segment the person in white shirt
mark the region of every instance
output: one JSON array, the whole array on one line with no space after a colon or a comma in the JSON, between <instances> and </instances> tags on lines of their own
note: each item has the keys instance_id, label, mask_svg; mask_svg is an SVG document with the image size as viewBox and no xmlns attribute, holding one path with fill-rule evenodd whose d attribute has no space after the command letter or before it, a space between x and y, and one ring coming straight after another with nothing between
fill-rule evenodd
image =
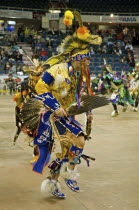
<instances>
[{"instance_id":1,"label":"person in white shirt","mask_svg":"<svg viewBox=\"0 0 139 210\"><path fill-rule=\"evenodd\" d=\"M24 52L23 51L22 47L21 46L18 50L19 51L22 56Z\"/></svg>"},{"instance_id":2,"label":"person in white shirt","mask_svg":"<svg viewBox=\"0 0 139 210\"><path fill-rule=\"evenodd\" d=\"M23 60L23 56L24 52L21 46L20 47L18 50L20 54L21 62Z\"/></svg>"},{"instance_id":3,"label":"person in white shirt","mask_svg":"<svg viewBox=\"0 0 139 210\"><path fill-rule=\"evenodd\" d=\"M133 50L133 48L132 43L131 45L128 41L125 47L125 49L129 48L132 52Z\"/></svg>"}]
</instances>

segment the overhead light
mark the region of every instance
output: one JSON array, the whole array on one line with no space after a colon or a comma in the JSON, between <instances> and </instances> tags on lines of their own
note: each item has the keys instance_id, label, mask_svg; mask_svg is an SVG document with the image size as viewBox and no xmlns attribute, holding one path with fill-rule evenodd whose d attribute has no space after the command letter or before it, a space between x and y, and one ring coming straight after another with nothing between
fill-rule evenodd
<instances>
[{"instance_id":1,"label":"overhead light","mask_svg":"<svg viewBox=\"0 0 139 210\"><path fill-rule=\"evenodd\" d=\"M7 21L9 25L15 25L17 23L14 21Z\"/></svg>"},{"instance_id":2,"label":"overhead light","mask_svg":"<svg viewBox=\"0 0 139 210\"><path fill-rule=\"evenodd\" d=\"M49 10L50 13L61 13L61 10Z\"/></svg>"},{"instance_id":3,"label":"overhead light","mask_svg":"<svg viewBox=\"0 0 139 210\"><path fill-rule=\"evenodd\" d=\"M114 15L115 14L111 14L110 17L113 17Z\"/></svg>"},{"instance_id":4,"label":"overhead light","mask_svg":"<svg viewBox=\"0 0 139 210\"><path fill-rule=\"evenodd\" d=\"M113 22L108 22L111 23Z\"/></svg>"}]
</instances>

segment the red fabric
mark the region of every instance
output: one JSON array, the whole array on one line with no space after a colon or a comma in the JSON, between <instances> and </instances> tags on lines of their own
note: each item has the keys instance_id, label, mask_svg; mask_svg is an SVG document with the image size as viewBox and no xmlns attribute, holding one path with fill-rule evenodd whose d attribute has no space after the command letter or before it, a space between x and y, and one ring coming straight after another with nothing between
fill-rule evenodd
<instances>
[{"instance_id":1,"label":"red fabric","mask_svg":"<svg viewBox=\"0 0 139 210\"><path fill-rule=\"evenodd\" d=\"M40 56L47 56L48 54L48 52L44 50L45 51L40 51L39 55L40 53Z\"/></svg>"}]
</instances>

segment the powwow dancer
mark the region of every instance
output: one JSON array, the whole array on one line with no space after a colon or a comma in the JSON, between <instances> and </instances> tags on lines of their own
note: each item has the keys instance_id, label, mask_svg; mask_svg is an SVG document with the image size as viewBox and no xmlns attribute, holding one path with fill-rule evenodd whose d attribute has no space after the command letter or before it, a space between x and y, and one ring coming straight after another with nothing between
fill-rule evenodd
<instances>
[{"instance_id":1,"label":"powwow dancer","mask_svg":"<svg viewBox=\"0 0 139 210\"><path fill-rule=\"evenodd\" d=\"M55 154L57 158L48 166L50 169L50 175L42 182L41 191L44 192L50 191L55 196L59 198L65 198L65 194L61 192L58 180L59 174L63 177L68 187L75 192L79 192L79 187L76 180L78 176L76 165L81 162L81 157L87 161L89 165L89 159L95 159L82 154L85 142L85 136L81 126L73 117L77 113L82 113L90 110L93 108L92 104L94 103L94 107L103 106L103 102L98 101L98 96L83 95L80 101L81 90L84 77L86 81L87 93L91 95L90 82L90 77L88 69L88 60L90 56L89 50L86 48L91 44L101 45L101 38L98 36L91 35L88 30L84 27L79 13L75 11L76 12L67 11L65 14L64 23L70 26L75 15L79 22L80 27L78 29L72 36L68 36L63 42L63 53L62 53L47 60L45 63L51 67L45 72L43 76L38 82L35 88L38 94L34 100L30 100L24 104L21 110L22 115L26 114L26 109L30 110L30 115L32 117L31 110L32 110L34 114L33 120L30 121L34 129L34 124L39 121L39 125L34 138L34 144L39 146L39 155L37 159L35 158L33 163L33 171L42 174L44 166L49 162L54 140L57 139L60 141L62 153ZM41 116L39 120L38 119L39 108L43 105L43 113L41 110ZM32 129L27 120L27 118L24 118L28 124L27 129L28 131ZM63 62L65 58L69 57L69 62ZM82 104L86 104L86 109L85 111ZM97 98L96 102L93 101L92 97ZM104 101L104 105L108 104L108 100ZM91 105L85 103L91 100ZM91 115L89 112L88 119ZM91 131L87 131L88 134Z\"/></svg>"},{"instance_id":2,"label":"powwow dancer","mask_svg":"<svg viewBox=\"0 0 139 210\"><path fill-rule=\"evenodd\" d=\"M43 103L48 107L48 111L44 115L44 121L47 122L44 129L44 124L40 123L37 136L35 136L34 141L35 144L39 145L40 155L41 158L44 157L44 153L48 153L48 147L41 145L47 144L50 148L52 138L51 133L51 126L49 120L50 115L54 112L54 118L55 124L59 133L58 135L65 137L67 140L66 146L62 140L61 145L62 151L61 155L57 155L57 159L49 165L50 171L50 176L42 183L41 190L45 192L49 186L51 189L52 194L60 198L64 198L65 197L64 193L60 192L58 180L59 175L63 176L64 180L71 190L78 192L79 188L76 180L78 176L77 170L75 166L79 163L81 158L85 142L84 138L84 134L79 123L69 116L66 110L69 106L71 104L76 101L79 108L80 104L79 100L83 79L85 75L87 80L89 79L87 74L86 67L86 61L90 56L89 50L87 48L89 44L101 44L101 38L98 36L92 36L87 29L83 25L80 16L78 12L73 12L68 11L65 13L65 17L64 21L67 25L71 24L74 17L74 15L78 18L80 26L77 31L73 35L66 38L63 43L63 47L64 51L59 59L55 63L54 58L48 60L47 64L53 65L44 75L38 82L36 86L36 90L38 94L38 99L44 98ZM44 167L40 168L40 158L39 158L33 169L33 170L41 173L43 168ZM60 63L66 55L70 56L70 61L67 63ZM87 81L88 86L89 87L91 81ZM47 141L44 139L49 139L49 142ZM47 161L46 159L43 160Z\"/></svg>"},{"instance_id":3,"label":"powwow dancer","mask_svg":"<svg viewBox=\"0 0 139 210\"><path fill-rule=\"evenodd\" d=\"M131 96L133 99L135 103L135 107L133 107L133 109L136 113L137 112L137 108L139 103L139 62L137 62L135 66L135 69L129 74L127 75L129 75L128 79L129 83L129 89L128 87Z\"/></svg>"},{"instance_id":4,"label":"powwow dancer","mask_svg":"<svg viewBox=\"0 0 139 210\"><path fill-rule=\"evenodd\" d=\"M119 76L116 72L112 71L111 66L109 65L105 65L104 74L103 76L104 80L103 84L100 86L103 87L103 85L105 89L111 91L113 90L113 92L111 96L110 100L113 106L114 110L111 114L112 117L119 115L118 108L117 110L117 105L119 105L123 106L123 110L121 111L125 112L127 108L128 104L130 104L133 108L134 106L134 102L129 93L128 88L128 83L127 78L124 78L124 76ZM101 88L102 90L104 89L102 88Z\"/></svg>"}]
</instances>

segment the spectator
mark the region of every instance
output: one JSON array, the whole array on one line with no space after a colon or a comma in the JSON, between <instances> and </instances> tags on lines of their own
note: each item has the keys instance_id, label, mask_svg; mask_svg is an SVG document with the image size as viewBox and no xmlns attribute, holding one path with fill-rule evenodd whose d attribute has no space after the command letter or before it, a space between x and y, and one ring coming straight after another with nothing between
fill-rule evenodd
<instances>
[{"instance_id":1,"label":"spectator","mask_svg":"<svg viewBox=\"0 0 139 210\"><path fill-rule=\"evenodd\" d=\"M3 62L7 61L8 58L6 57L5 52L4 50L1 50L0 55L0 60Z\"/></svg>"},{"instance_id":2,"label":"spectator","mask_svg":"<svg viewBox=\"0 0 139 210\"><path fill-rule=\"evenodd\" d=\"M10 53L10 51L9 47L6 47L4 53L5 53L5 57L8 57Z\"/></svg>"},{"instance_id":3,"label":"spectator","mask_svg":"<svg viewBox=\"0 0 139 210\"><path fill-rule=\"evenodd\" d=\"M123 56L120 61L122 63L126 63L127 61L126 56Z\"/></svg>"},{"instance_id":4,"label":"spectator","mask_svg":"<svg viewBox=\"0 0 139 210\"><path fill-rule=\"evenodd\" d=\"M131 43L127 42L126 47L125 45L125 49L129 48L132 52L133 51L133 47Z\"/></svg>"},{"instance_id":5,"label":"spectator","mask_svg":"<svg viewBox=\"0 0 139 210\"><path fill-rule=\"evenodd\" d=\"M46 55L47 57L48 53L43 47L42 49L39 53L40 57L39 55L39 60L41 61L45 61L46 59Z\"/></svg>"},{"instance_id":6,"label":"spectator","mask_svg":"<svg viewBox=\"0 0 139 210\"><path fill-rule=\"evenodd\" d=\"M15 57L14 52L11 51L8 57L9 58L9 62L12 62L16 60L16 55Z\"/></svg>"},{"instance_id":7,"label":"spectator","mask_svg":"<svg viewBox=\"0 0 139 210\"><path fill-rule=\"evenodd\" d=\"M17 61L22 61L22 56L19 51L18 53L17 51L16 60Z\"/></svg>"},{"instance_id":8,"label":"spectator","mask_svg":"<svg viewBox=\"0 0 139 210\"><path fill-rule=\"evenodd\" d=\"M6 62L4 66L4 70L5 74L8 74L11 67L9 62Z\"/></svg>"},{"instance_id":9,"label":"spectator","mask_svg":"<svg viewBox=\"0 0 139 210\"><path fill-rule=\"evenodd\" d=\"M94 55L95 53L93 47L90 47L90 51L91 55Z\"/></svg>"},{"instance_id":10,"label":"spectator","mask_svg":"<svg viewBox=\"0 0 139 210\"><path fill-rule=\"evenodd\" d=\"M114 52L116 55L121 55L122 53L122 51L120 47L119 47L115 49Z\"/></svg>"},{"instance_id":11,"label":"spectator","mask_svg":"<svg viewBox=\"0 0 139 210\"><path fill-rule=\"evenodd\" d=\"M101 47L98 47L97 52L98 54L102 54L102 50Z\"/></svg>"},{"instance_id":12,"label":"spectator","mask_svg":"<svg viewBox=\"0 0 139 210\"><path fill-rule=\"evenodd\" d=\"M52 52L52 56L55 56L56 55L55 52Z\"/></svg>"},{"instance_id":13,"label":"spectator","mask_svg":"<svg viewBox=\"0 0 139 210\"><path fill-rule=\"evenodd\" d=\"M42 48L42 43L38 40L35 44L35 53L39 53Z\"/></svg>"},{"instance_id":14,"label":"spectator","mask_svg":"<svg viewBox=\"0 0 139 210\"><path fill-rule=\"evenodd\" d=\"M17 51L19 48L16 42L15 41L11 47L13 51Z\"/></svg>"},{"instance_id":15,"label":"spectator","mask_svg":"<svg viewBox=\"0 0 139 210\"><path fill-rule=\"evenodd\" d=\"M53 43L52 43L51 39L47 39L46 43L46 47L49 48L49 47L53 47Z\"/></svg>"},{"instance_id":16,"label":"spectator","mask_svg":"<svg viewBox=\"0 0 139 210\"><path fill-rule=\"evenodd\" d=\"M14 87L15 83L13 77L12 79L12 75L11 77L10 74L8 79L6 79L5 84L6 82L8 89L9 87L10 93L11 96L14 90Z\"/></svg>"},{"instance_id":17,"label":"spectator","mask_svg":"<svg viewBox=\"0 0 139 210\"><path fill-rule=\"evenodd\" d=\"M135 60L134 59L130 54L127 58L127 63L128 63L130 67L135 67Z\"/></svg>"},{"instance_id":18,"label":"spectator","mask_svg":"<svg viewBox=\"0 0 139 210\"><path fill-rule=\"evenodd\" d=\"M48 57L51 57L52 56L52 52L53 50L51 46L49 46L48 49Z\"/></svg>"},{"instance_id":19,"label":"spectator","mask_svg":"<svg viewBox=\"0 0 139 210\"><path fill-rule=\"evenodd\" d=\"M24 74L22 69L21 66L18 66L17 69L17 75L23 75Z\"/></svg>"},{"instance_id":20,"label":"spectator","mask_svg":"<svg viewBox=\"0 0 139 210\"><path fill-rule=\"evenodd\" d=\"M24 52L21 46L20 47L18 50L20 54L21 59L22 61L23 57Z\"/></svg>"},{"instance_id":21,"label":"spectator","mask_svg":"<svg viewBox=\"0 0 139 210\"><path fill-rule=\"evenodd\" d=\"M18 35L18 41L20 42L24 42L25 35L24 32L23 26L18 28L18 33L17 31Z\"/></svg>"},{"instance_id":22,"label":"spectator","mask_svg":"<svg viewBox=\"0 0 139 210\"><path fill-rule=\"evenodd\" d=\"M130 56L134 57L133 51L130 50L130 48L126 48L125 53L127 56L132 55Z\"/></svg>"},{"instance_id":23,"label":"spectator","mask_svg":"<svg viewBox=\"0 0 139 210\"><path fill-rule=\"evenodd\" d=\"M10 64L11 67L9 71L9 75L12 76L14 74L16 74L16 65L14 64Z\"/></svg>"},{"instance_id":24,"label":"spectator","mask_svg":"<svg viewBox=\"0 0 139 210\"><path fill-rule=\"evenodd\" d=\"M121 24L119 24L116 31L117 33L118 34L124 33L123 32L123 26L122 28Z\"/></svg>"},{"instance_id":25,"label":"spectator","mask_svg":"<svg viewBox=\"0 0 139 210\"><path fill-rule=\"evenodd\" d=\"M105 44L102 49L102 54L107 54L107 46Z\"/></svg>"}]
</instances>

